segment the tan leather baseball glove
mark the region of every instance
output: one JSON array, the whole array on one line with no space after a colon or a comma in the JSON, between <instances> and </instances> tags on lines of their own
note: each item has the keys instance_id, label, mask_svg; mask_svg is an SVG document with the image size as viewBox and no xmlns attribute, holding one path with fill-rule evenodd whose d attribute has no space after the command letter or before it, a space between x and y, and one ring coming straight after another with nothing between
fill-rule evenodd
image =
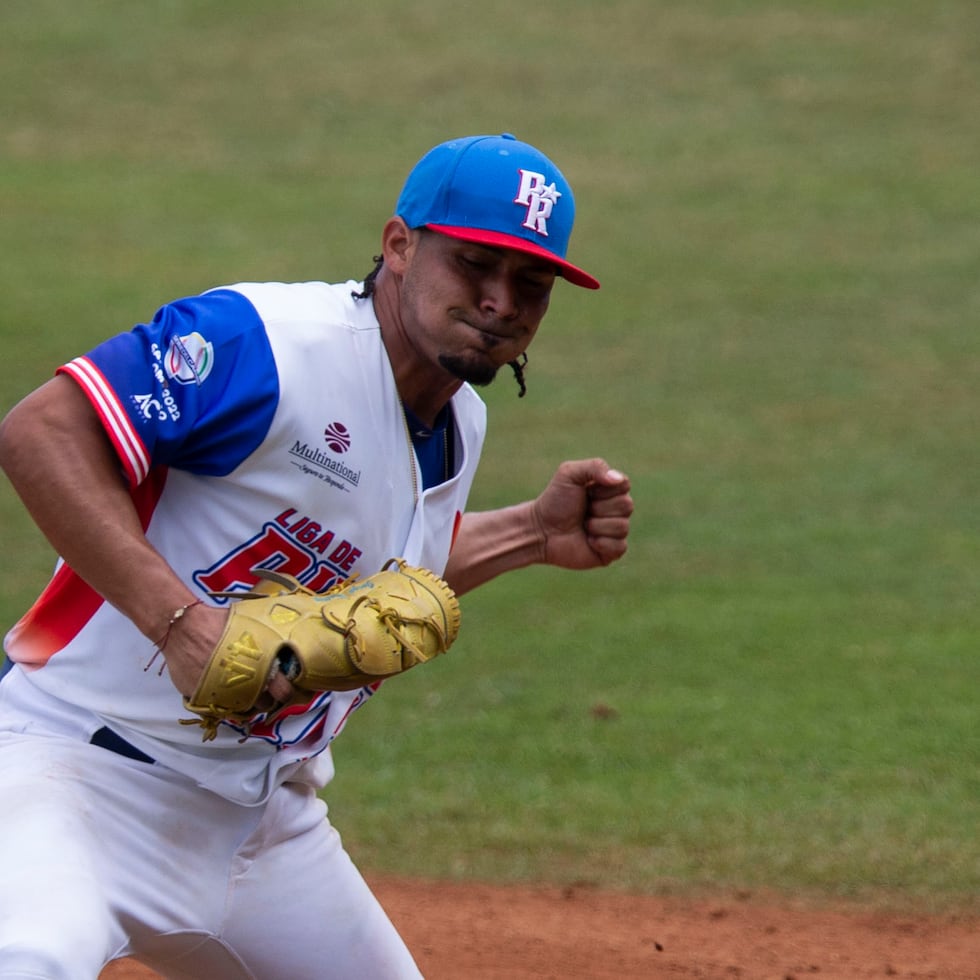
<instances>
[{"instance_id":1,"label":"tan leather baseball glove","mask_svg":"<svg viewBox=\"0 0 980 980\"><path fill-rule=\"evenodd\" d=\"M458 600L447 584L433 573L393 558L377 573L365 578L353 577L318 595L291 577L262 571L263 580L249 593L222 594L243 600L230 607L228 622L193 695L184 699L185 707L200 717L181 721L204 727L203 741L213 739L222 720L246 724L260 711L267 711L264 721L291 706L310 702L317 692L352 690L405 671L446 652L458 635L460 616ZM292 698L268 708L259 707L268 684L279 670L294 686Z\"/></svg>"}]
</instances>

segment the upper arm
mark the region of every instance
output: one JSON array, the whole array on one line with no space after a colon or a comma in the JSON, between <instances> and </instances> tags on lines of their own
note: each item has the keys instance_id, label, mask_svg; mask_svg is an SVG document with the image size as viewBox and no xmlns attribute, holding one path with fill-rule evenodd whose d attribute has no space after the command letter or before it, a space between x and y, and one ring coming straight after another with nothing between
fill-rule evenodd
<instances>
[{"instance_id":1,"label":"upper arm","mask_svg":"<svg viewBox=\"0 0 980 980\"><path fill-rule=\"evenodd\" d=\"M57 375L29 394L12 408L0 423L0 464L14 483L17 473L28 470L43 470L57 465L59 459L81 453L94 463L100 460L118 474L118 468L111 444L92 405L78 386L65 376Z\"/></svg>"}]
</instances>

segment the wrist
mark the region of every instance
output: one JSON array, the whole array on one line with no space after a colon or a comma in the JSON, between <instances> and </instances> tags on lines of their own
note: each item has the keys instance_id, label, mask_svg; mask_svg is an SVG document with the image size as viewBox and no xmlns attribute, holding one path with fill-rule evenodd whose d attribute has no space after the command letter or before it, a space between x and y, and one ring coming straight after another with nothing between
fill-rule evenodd
<instances>
[{"instance_id":1,"label":"wrist","mask_svg":"<svg viewBox=\"0 0 980 980\"><path fill-rule=\"evenodd\" d=\"M199 599L194 599L178 607L172 611L168 619L165 627L159 639L155 641L156 648L162 653L164 652L173 632L188 611L193 608L203 604L203 600Z\"/></svg>"}]
</instances>

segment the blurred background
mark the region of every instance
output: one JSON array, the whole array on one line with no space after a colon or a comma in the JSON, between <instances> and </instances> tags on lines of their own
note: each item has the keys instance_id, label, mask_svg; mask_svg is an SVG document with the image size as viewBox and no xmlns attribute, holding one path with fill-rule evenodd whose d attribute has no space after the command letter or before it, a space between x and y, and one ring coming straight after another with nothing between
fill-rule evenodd
<instances>
[{"instance_id":1,"label":"blurred background","mask_svg":"<svg viewBox=\"0 0 980 980\"><path fill-rule=\"evenodd\" d=\"M632 476L637 509L631 551L615 568L582 574L535 567L465 597L463 634L450 656L389 685L336 742L337 780L325 793L333 819L362 868L465 880L583 882L664 894L734 887L932 907L975 906L980 889L980 659L980 463L977 451L980 369L980 7L972 0L705 0L546 0L496 3L209 0L6 0L0 8L0 410L6 410L72 356L150 316L163 302L226 282L362 278L407 171L430 146L454 136L511 131L554 157L575 189L579 215L569 257L603 281L597 294L560 284L530 358L527 398L505 377L485 392L492 421L474 509L534 496L563 458L600 455ZM0 488L0 612L5 630L45 583L54 558L5 483Z\"/></svg>"}]
</instances>

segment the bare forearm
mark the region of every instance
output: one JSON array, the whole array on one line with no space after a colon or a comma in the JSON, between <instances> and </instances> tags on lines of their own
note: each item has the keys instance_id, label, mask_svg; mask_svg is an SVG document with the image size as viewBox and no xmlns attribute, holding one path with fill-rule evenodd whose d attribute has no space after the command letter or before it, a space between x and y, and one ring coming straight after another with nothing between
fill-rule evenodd
<instances>
[{"instance_id":1,"label":"bare forearm","mask_svg":"<svg viewBox=\"0 0 980 980\"><path fill-rule=\"evenodd\" d=\"M458 595L462 595L503 573L544 561L544 540L534 515L532 501L523 503L493 511L467 513L463 518L454 548L445 571L445 579Z\"/></svg>"}]
</instances>

